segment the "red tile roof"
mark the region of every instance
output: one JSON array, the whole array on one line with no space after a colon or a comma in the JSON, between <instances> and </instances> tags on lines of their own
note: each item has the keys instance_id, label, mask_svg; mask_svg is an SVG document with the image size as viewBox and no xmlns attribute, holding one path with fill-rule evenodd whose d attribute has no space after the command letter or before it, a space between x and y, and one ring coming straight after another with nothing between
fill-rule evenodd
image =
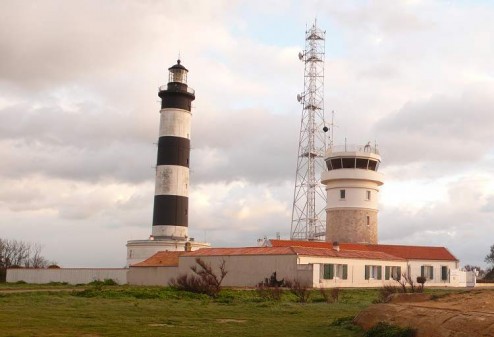
<instances>
[{"instance_id":1,"label":"red tile roof","mask_svg":"<svg viewBox=\"0 0 494 337\"><path fill-rule=\"evenodd\" d=\"M185 256L224 256L257 255L295 255L295 253L291 247L236 247L232 248L204 248L194 251L185 253Z\"/></svg>"},{"instance_id":2,"label":"red tile roof","mask_svg":"<svg viewBox=\"0 0 494 337\"><path fill-rule=\"evenodd\" d=\"M380 252L409 260L440 260L457 261L459 260L444 247L417 246L395 245L370 244L348 243L340 243L340 252L350 250L355 251ZM332 243L326 242L303 241L287 240L270 240L272 247L300 247L323 248L332 249Z\"/></svg>"},{"instance_id":3,"label":"red tile roof","mask_svg":"<svg viewBox=\"0 0 494 337\"><path fill-rule=\"evenodd\" d=\"M313 256L327 257L346 258L371 259L376 260L403 260L402 258L390 255L382 252L364 251L352 251L348 250L344 251L338 251L331 249L325 248L297 247L285 246L283 247L249 247L227 248L206 248L191 252L187 252L183 256L197 257L204 256L234 256L257 255L290 255Z\"/></svg>"},{"instance_id":4,"label":"red tile roof","mask_svg":"<svg viewBox=\"0 0 494 337\"><path fill-rule=\"evenodd\" d=\"M147 259L141 262L131 265L131 267L146 267L161 266L159 267L168 266L179 266L179 257L187 252L181 251L160 251Z\"/></svg>"}]
</instances>

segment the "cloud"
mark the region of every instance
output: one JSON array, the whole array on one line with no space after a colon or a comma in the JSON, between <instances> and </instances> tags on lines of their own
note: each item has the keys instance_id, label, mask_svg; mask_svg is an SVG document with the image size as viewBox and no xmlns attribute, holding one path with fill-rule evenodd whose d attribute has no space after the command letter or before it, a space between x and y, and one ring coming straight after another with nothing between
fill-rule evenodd
<instances>
[{"instance_id":1,"label":"cloud","mask_svg":"<svg viewBox=\"0 0 494 337\"><path fill-rule=\"evenodd\" d=\"M386 155L386 163L393 168L395 164L397 172L405 166L421 163L420 170L415 165L415 175L422 174L426 170L430 174L432 170L437 175L461 171L477 165L479 161L485 160L494 147L494 142L491 135L494 127L494 118L490 107L494 106L494 85L481 88L475 87L467 89L461 96L452 96L436 95L427 100L416 102L411 102L403 106L399 111L384 118L375 125L375 132L380 135L380 144Z\"/></svg>"},{"instance_id":2,"label":"cloud","mask_svg":"<svg viewBox=\"0 0 494 337\"><path fill-rule=\"evenodd\" d=\"M189 71L189 83L198 93L193 103L191 173L191 235L219 246L253 245L260 236L289 235L301 109L295 98L303 89L303 66L296 56L303 47L304 26L317 14L317 22L326 32L325 95L326 117L335 109L335 143L365 143L376 140L383 155L382 170L386 177L381 208L381 236L384 241L446 245L459 257L477 265L489 237L493 179L492 119L489 107L493 105L494 54L489 33L494 30L492 5L413 1L395 2L286 2L196 1L45 1L41 4L6 0L0 3L0 159L0 225L2 236L45 244L46 256L68 266L124 265L126 240L148 238L151 228L154 170L159 123L159 101L156 88L167 81L167 71L179 54Z\"/></svg>"}]
</instances>

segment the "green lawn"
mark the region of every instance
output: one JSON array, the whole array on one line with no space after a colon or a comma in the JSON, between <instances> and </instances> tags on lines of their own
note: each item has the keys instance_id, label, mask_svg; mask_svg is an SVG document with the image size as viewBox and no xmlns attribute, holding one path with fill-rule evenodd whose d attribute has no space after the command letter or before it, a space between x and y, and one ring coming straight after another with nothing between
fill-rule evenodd
<instances>
[{"instance_id":1,"label":"green lawn","mask_svg":"<svg viewBox=\"0 0 494 337\"><path fill-rule=\"evenodd\" d=\"M344 326L331 326L332 322L337 318L353 316L376 297L376 290L343 290L339 303L328 304L322 301L321 295L315 291L312 295L312 302L305 304L297 303L293 294L285 293L280 302L261 299L254 290L224 290L217 299L159 287L101 286L74 287L73 291L57 291L63 286L1 285L0 290L8 289L44 289L52 287L54 291L46 292L37 291L31 292L0 292L0 336L216 336L360 336L361 334Z\"/></svg>"},{"instance_id":2,"label":"green lawn","mask_svg":"<svg viewBox=\"0 0 494 337\"><path fill-rule=\"evenodd\" d=\"M362 332L354 326L344 322L338 325L332 322L343 317L352 317L378 297L376 289L355 289L341 290L339 303L325 303L317 290L311 293L311 302L306 304L296 302L296 297L288 292L284 293L280 302L261 299L255 290L223 290L218 299L211 299L206 296L176 291L168 288L127 286L74 286L72 291L59 291L68 285L37 286L31 285L0 285L0 336L187 336L227 336L231 337L254 336L362 336ZM7 288L20 290L31 289L53 289L53 291L15 292L1 292Z\"/></svg>"}]
</instances>

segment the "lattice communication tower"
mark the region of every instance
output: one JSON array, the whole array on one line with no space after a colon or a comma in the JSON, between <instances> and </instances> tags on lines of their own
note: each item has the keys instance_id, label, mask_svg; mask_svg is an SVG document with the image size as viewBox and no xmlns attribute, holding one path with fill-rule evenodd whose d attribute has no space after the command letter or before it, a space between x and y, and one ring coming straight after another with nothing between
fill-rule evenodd
<instances>
[{"instance_id":1,"label":"lattice communication tower","mask_svg":"<svg viewBox=\"0 0 494 337\"><path fill-rule=\"evenodd\" d=\"M299 53L299 59L305 63L304 76L304 92L296 96L297 100L303 105L299 142L295 187L292 213L291 232L290 236L292 240L324 240L326 223L325 217L326 195L324 187L320 182L321 173L327 169L323 157L326 150L326 139L325 134L328 130L325 124L324 115L324 69L325 47L325 31L318 29L315 22L305 33L305 50Z\"/></svg>"}]
</instances>

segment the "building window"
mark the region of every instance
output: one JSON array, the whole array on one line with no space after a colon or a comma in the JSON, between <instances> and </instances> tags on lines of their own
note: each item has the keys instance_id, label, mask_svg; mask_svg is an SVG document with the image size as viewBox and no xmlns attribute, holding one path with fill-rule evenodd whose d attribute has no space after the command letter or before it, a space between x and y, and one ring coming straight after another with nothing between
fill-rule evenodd
<instances>
[{"instance_id":1,"label":"building window","mask_svg":"<svg viewBox=\"0 0 494 337\"><path fill-rule=\"evenodd\" d=\"M370 216L366 216L366 222L367 226L370 226Z\"/></svg>"},{"instance_id":2,"label":"building window","mask_svg":"<svg viewBox=\"0 0 494 337\"><path fill-rule=\"evenodd\" d=\"M323 279L339 279L346 280L348 276L348 265L346 264L324 264L323 267Z\"/></svg>"},{"instance_id":3,"label":"building window","mask_svg":"<svg viewBox=\"0 0 494 337\"><path fill-rule=\"evenodd\" d=\"M365 278L366 280L373 279L381 280L382 278L382 266L368 265L366 265L365 268Z\"/></svg>"},{"instance_id":4,"label":"building window","mask_svg":"<svg viewBox=\"0 0 494 337\"><path fill-rule=\"evenodd\" d=\"M385 280L390 280L390 279L399 281L401 278L401 267L399 266L386 266L385 269Z\"/></svg>"},{"instance_id":5,"label":"building window","mask_svg":"<svg viewBox=\"0 0 494 337\"><path fill-rule=\"evenodd\" d=\"M433 270L433 266L430 266L425 265L421 266L421 276L426 278L428 280L432 280L434 279Z\"/></svg>"},{"instance_id":6,"label":"building window","mask_svg":"<svg viewBox=\"0 0 494 337\"><path fill-rule=\"evenodd\" d=\"M368 190L366 192L366 200L371 200L371 192L372 191Z\"/></svg>"},{"instance_id":7,"label":"building window","mask_svg":"<svg viewBox=\"0 0 494 337\"><path fill-rule=\"evenodd\" d=\"M340 199L345 199L346 195L346 190L340 190Z\"/></svg>"},{"instance_id":8,"label":"building window","mask_svg":"<svg viewBox=\"0 0 494 337\"><path fill-rule=\"evenodd\" d=\"M448 274L449 271L447 266L441 266L441 280L444 281L448 281L449 279L448 275L449 273Z\"/></svg>"}]
</instances>

